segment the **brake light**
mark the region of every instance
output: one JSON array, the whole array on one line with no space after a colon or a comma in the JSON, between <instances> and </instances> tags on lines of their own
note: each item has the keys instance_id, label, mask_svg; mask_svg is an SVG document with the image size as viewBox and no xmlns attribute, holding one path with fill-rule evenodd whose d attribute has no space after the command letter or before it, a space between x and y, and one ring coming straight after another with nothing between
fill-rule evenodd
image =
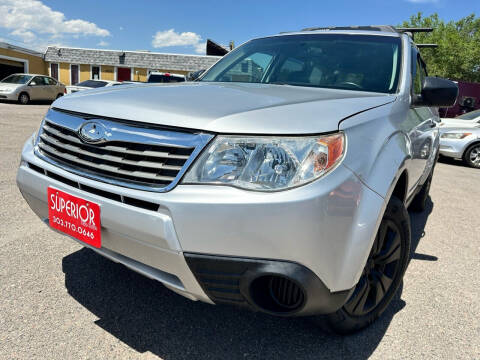
<instances>
[{"instance_id":1,"label":"brake light","mask_svg":"<svg viewBox=\"0 0 480 360\"><path fill-rule=\"evenodd\" d=\"M169 73L165 73L164 76L168 76L167 77L172 75Z\"/></svg>"},{"instance_id":2,"label":"brake light","mask_svg":"<svg viewBox=\"0 0 480 360\"><path fill-rule=\"evenodd\" d=\"M67 94L67 90L68 89L64 88L64 94Z\"/></svg>"}]
</instances>

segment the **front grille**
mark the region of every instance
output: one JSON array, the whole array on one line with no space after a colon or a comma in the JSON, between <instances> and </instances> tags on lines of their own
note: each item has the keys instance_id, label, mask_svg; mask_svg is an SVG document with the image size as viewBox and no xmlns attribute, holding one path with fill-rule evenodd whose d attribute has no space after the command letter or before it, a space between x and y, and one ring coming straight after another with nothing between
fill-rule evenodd
<instances>
[{"instance_id":1,"label":"front grille","mask_svg":"<svg viewBox=\"0 0 480 360\"><path fill-rule=\"evenodd\" d=\"M38 166L31 163L27 163L29 168L41 174L60 182L75 188L119 202L133 206L156 212L159 208L158 204L134 198L124 196L92 187L69 179L57 174L50 171L45 170Z\"/></svg>"},{"instance_id":2,"label":"front grille","mask_svg":"<svg viewBox=\"0 0 480 360\"><path fill-rule=\"evenodd\" d=\"M103 181L142 189L161 190L170 187L176 183L188 164L201 149L206 142L201 140L205 140L204 134L196 134L168 131L161 129L139 127L100 118L95 121L102 124L108 134L107 141L99 143L86 143L79 137L79 130L86 120L81 117L50 110L47 114L37 140L37 149L42 155L55 162L65 166L69 169L87 176L90 175Z\"/></svg>"}]
</instances>

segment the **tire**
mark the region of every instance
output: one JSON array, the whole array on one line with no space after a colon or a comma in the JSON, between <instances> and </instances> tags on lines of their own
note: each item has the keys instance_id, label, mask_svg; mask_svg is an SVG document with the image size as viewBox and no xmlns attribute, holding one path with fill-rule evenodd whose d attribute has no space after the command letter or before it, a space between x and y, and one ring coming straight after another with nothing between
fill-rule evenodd
<instances>
[{"instance_id":1,"label":"tire","mask_svg":"<svg viewBox=\"0 0 480 360\"><path fill-rule=\"evenodd\" d=\"M476 143L476 144L471 145L464 154L463 159L464 162L469 166L475 168L480 168L480 143Z\"/></svg>"},{"instance_id":2,"label":"tire","mask_svg":"<svg viewBox=\"0 0 480 360\"><path fill-rule=\"evenodd\" d=\"M343 307L334 313L326 316L326 324L330 331L340 334L350 334L365 328L376 320L386 309L400 285L409 260L411 237L410 222L408 213L403 202L396 197L392 197L388 204L366 264L359 281L349 299Z\"/></svg>"},{"instance_id":3,"label":"tire","mask_svg":"<svg viewBox=\"0 0 480 360\"><path fill-rule=\"evenodd\" d=\"M23 105L27 105L30 101L30 98L28 94L26 93L22 93L19 95L18 102Z\"/></svg>"}]
</instances>

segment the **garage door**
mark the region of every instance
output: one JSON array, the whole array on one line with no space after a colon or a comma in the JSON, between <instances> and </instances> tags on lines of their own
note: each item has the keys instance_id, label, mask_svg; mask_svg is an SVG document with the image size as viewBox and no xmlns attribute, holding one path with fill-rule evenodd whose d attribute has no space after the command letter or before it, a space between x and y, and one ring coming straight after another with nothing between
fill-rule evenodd
<instances>
[{"instance_id":1,"label":"garage door","mask_svg":"<svg viewBox=\"0 0 480 360\"><path fill-rule=\"evenodd\" d=\"M4 59L0 57L0 79L2 79L13 73L23 73L24 71L24 63L22 62L13 61L8 59Z\"/></svg>"}]
</instances>

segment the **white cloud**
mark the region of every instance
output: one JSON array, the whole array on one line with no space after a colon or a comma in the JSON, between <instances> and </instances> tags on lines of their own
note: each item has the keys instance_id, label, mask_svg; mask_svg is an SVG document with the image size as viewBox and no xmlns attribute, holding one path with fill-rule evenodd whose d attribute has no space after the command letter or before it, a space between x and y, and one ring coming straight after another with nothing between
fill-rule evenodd
<instances>
[{"instance_id":1,"label":"white cloud","mask_svg":"<svg viewBox=\"0 0 480 360\"><path fill-rule=\"evenodd\" d=\"M13 31L9 34L18 37L24 42L27 43L33 42L37 38L35 34L32 32L28 30L22 29L17 29Z\"/></svg>"},{"instance_id":2,"label":"white cloud","mask_svg":"<svg viewBox=\"0 0 480 360\"><path fill-rule=\"evenodd\" d=\"M109 43L103 40L102 40L96 44L98 45L96 46L106 47L104 46L109 46Z\"/></svg>"},{"instance_id":3,"label":"white cloud","mask_svg":"<svg viewBox=\"0 0 480 360\"><path fill-rule=\"evenodd\" d=\"M200 53L205 53L205 42L203 42L201 36L193 32L186 32L178 33L173 29L163 31L159 31L153 36L152 45L155 48L159 48L177 46L190 46L194 48L195 52Z\"/></svg>"},{"instance_id":4,"label":"white cloud","mask_svg":"<svg viewBox=\"0 0 480 360\"><path fill-rule=\"evenodd\" d=\"M47 40L60 38L64 36L87 36L85 35L104 37L110 36L110 31L101 28L94 23L79 19L66 19L65 15L59 11L55 11L38 0L0 0L0 27L10 31L9 35L20 38L24 42L28 44L39 41L45 42Z\"/></svg>"},{"instance_id":5,"label":"white cloud","mask_svg":"<svg viewBox=\"0 0 480 360\"><path fill-rule=\"evenodd\" d=\"M206 52L206 42L200 42L195 45L195 52L199 54L205 54Z\"/></svg>"}]
</instances>

